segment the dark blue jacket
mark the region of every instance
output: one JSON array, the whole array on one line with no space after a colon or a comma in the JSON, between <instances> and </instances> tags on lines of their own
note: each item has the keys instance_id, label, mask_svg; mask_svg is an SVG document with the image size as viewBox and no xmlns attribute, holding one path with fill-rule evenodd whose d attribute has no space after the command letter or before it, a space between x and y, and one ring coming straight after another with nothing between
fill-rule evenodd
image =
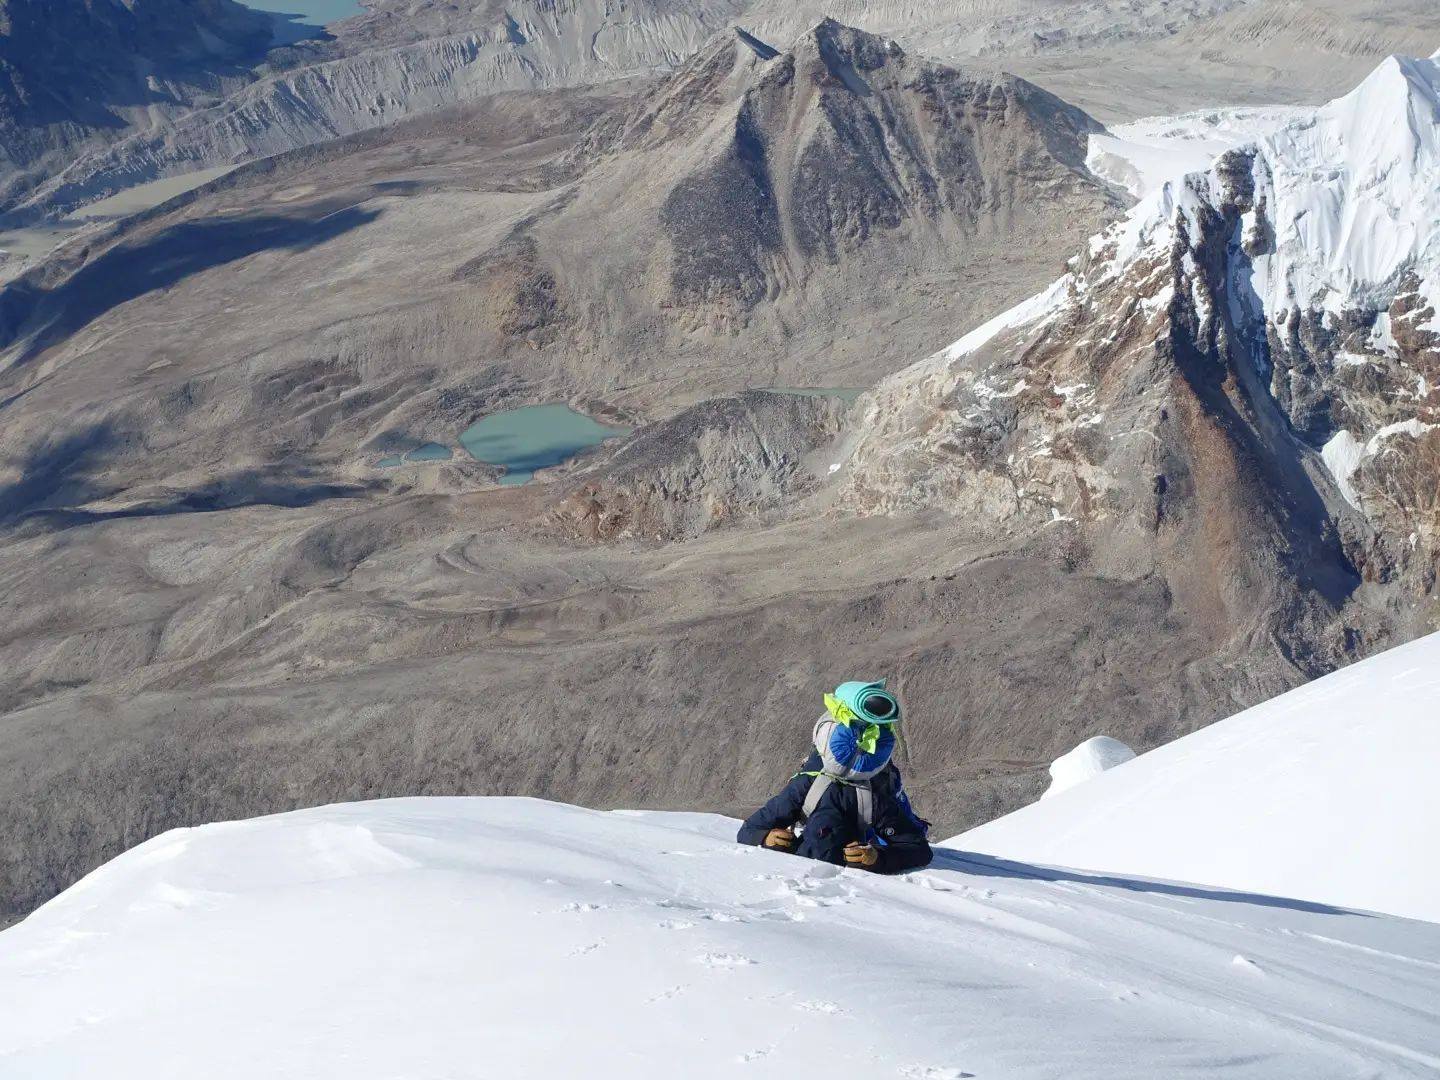
<instances>
[{"instance_id":1,"label":"dark blue jacket","mask_svg":"<svg viewBox=\"0 0 1440 1080\"><path fill-rule=\"evenodd\" d=\"M831 783L807 823L795 854L844 866L843 848L850 842L871 843L879 848L879 860L871 870L884 873L896 873L927 865L933 856L927 839L928 824L914 814L903 788L899 770L892 764L870 780L874 806L873 834L862 836L854 787L840 782ZM737 834L738 843L760 846L770 830L800 824L803 805L814 779L802 773L821 769L819 754L813 750L800 771L780 792L746 820Z\"/></svg>"}]
</instances>

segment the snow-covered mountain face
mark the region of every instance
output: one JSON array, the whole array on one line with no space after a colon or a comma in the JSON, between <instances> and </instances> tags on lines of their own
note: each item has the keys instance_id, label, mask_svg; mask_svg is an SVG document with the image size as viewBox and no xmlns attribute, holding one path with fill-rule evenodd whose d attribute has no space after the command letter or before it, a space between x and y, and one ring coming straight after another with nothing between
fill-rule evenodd
<instances>
[{"instance_id":1,"label":"snow-covered mountain face","mask_svg":"<svg viewBox=\"0 0 1440 1080\"><path fill-rule=\"evenodd\" d=\"M1440 922L1440 877L1433 860L1418 856L1431 847L1440 812L1440 791L1434 781L1434 763L1440 755L1440 727L1435 721L1440 695L1440 633L1372 657L1077 783L1052 797L972 830L946 843L958 849L1027 860L1205 882Z\"/></svg>"},{"instance_id":2,"label":"snow-covered mountain face","mask_svg":"<svg viewBox=\"0 0 1440 1080\"><path fill-rule=\"evenodd\" d=\"M435 798L351 804L170 832L130 850L0 936L0 1056L8 1075L37 1080L101 1073L109 1080L286 1075L349 1080L404 1076L554 1078L791 1077L834 1066L862 1075L931 1080L978 1078L1333 1080L1358 1076L1433 1077L1440 1043L1440 927L1256 895L1065 871L942 849L927 871L891 879L734 844L735 821L707 815L604 813L533 800Z\"/></svg>"},{"instance_id":3,"label":"snow-covered mountain face","mask_svg":"<svg viewBox=\"0 0 1440 1080\"><path fill-rule=\"evenodd\" d=\"M943 505L993 528L1075 528L1123 573L1161 567L1182 605L1216 607L1233 626L1264 606L1288 612L1276 629L1339 619L1353 628L1366 620L1351 600L1388 594L1406 613L1433 599L1440 540L1440 433L1440 316L1440 67L1432 60L1391 59L1352 93L1220 156L1209 169L1160 184L1124 220L1096 237L1068 274L1045 292L883 384L874 395L843 486L846 505L868 512ZM1433 613L1423 607L1415 617L1420 628Z\"/></svg>"}]
</instances>

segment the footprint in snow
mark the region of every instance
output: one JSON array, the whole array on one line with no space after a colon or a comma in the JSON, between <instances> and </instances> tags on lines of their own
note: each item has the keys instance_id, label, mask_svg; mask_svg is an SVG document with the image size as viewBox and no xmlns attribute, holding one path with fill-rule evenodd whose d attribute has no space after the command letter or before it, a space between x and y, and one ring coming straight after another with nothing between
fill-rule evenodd
<instances>
[{"instance_id":1,"label":"footprint in snow","mask_svg":"<svg viewBox=\"0 0 1440 1080\"><path fill-rule=\"evenodd\" d=\"M605 909L605 905L583 902L572 902L566 904L559 909L559 913L587 913Z\"/></svg>"},{"instance_id":2,"label":"footprint in snow","mask_svg":"<svg viewBox=\"0 0 1440 1080\"><path fill-rule=\"evenodd\" d=\"M645 1004L652 1004L667 1000L678 996L685 992L687 987L683 985L678 985L669 988L647 999Z\"/></svg>"},{"instance_id":3,"label":"footprint in snow","mask_svg":"<svg viewBox=\"0 0 1440 1080\"><path fill-rule=\"evenodd\" d=\"M771 1048L761 1048L742 1053L735 1058L736 1062L742 1064L746 1064L766 1056L771 1052Z\"/></svg>"},{"instance_id":4,"label":"footprint in snow","mask_svg":"<svg viewBox=\"0 0 1440 1080\"><path fill-rule=\"evenodd\" d=\"M842 1013L840 1006L834 1002L822 1000L796 1002L794 1006L798 1010L828 1015L838 1015Z\"/></svg>"},{"instance_id":5,"label":"footprint in snow","mask_svg":"<svg viewBox=\"0 0 1440 1080\"><path fill-rule=\"evenodd\" d=\"M666 919L657 924L660 929L675 930L683 930L692 929L695 923L680 919Z\"/></svg>"},{"instance_id":6,"label":"footprint in snow","mask_svg":"<svg viewBox=\"0 0 1440 1080\"><path fill-rule=\"evenodd\" d=\"M709 967L725 969L749 966L754 966L757 962L743 955L728 953L704 953L696 957L696 961Z\"/></svg>"},{"instance_id":7,"label":"footprint in snow","mask_svg":"<svg viewBox=\"0 0 1440 1080\"><path fill-rule=\"evenodd\" d=\"M567 955L570 957L576 957L588 954L602 947L605 942L601 941L583 945L571 950Z\"/></svg>"},{"instance_id":8,"label":"footprint in snow","mask_svg":"<svg viewBox=\"0 0 1440 1080\"><path fill-rule=\"evenodd\" d=\"M855 889L839 881L833 881L826 878L807 877L783 881L776 891L776 895L789 898L799 907L816 907L846 904L852 901L857 894Z\"/></svg>"},{"instance_id":9,"label":"footprint in snow","mask_svg":"<svg viewBox=\"0 0 1440 1080\"><path fill-rule=\"evenodd\" d=\"M912 1065L899 1068L899 1074L911 1080L962 1080L962 1078L973 1078L975 1074L962 1071L960 1068L918 1065Z\"/></svg>"},{"instance_id":10,"label":"footprint in snow","mask_svg":"<svg viewBox=\"0 0 1440 1080\"><path fill-rule=\"evenodd\" d=\"M762 920L792 922L802 922L807 919L802 911L787 911L767 910L758 914L756 918Z\"/></svg>"},{"instance_id":11,"label":"footprint in snow","mask_svg":"<svg viewBox=\"0 0 1440 1080\"><path fill-rule=\"evenodd\" d=\"M933 875L924 874L910 875L907 881L923 889L942 892L950 892L955 891L953 887L943 883Z\"/></svg>"}]
</instances>

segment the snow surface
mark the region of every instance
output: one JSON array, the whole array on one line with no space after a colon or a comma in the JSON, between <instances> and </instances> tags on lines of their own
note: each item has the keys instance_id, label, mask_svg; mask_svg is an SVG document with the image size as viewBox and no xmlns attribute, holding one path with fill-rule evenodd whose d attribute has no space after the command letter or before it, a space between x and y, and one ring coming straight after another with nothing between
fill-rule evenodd
<instances>
[{"instance_id":1,"label":"snow surface","mask_svg":"<svg viewBox=\"0 0 1440 1080\"><path fill-rule=\"evenodd\" d=\"M1274 251L1254 257L1249 284L1263 313L1271 319L1296 306L1336 311L1360 307L1387 309L1409 271L1420 277L1422 296L1440 303L1440 65L1434 59L1387 58L1352 92L1316 109L1234 111L1208 128L1192 116L1141 121L1127 135L1100 137L1090 155L1102 168L1107 154L1136 174L1129 184L1145 196L1126 219L1092 240L1092 252L1117 241L1116 273L1155 243L1168 243L1178 214L1192 217L1220 183L1208 169L1214 153L1241 146L1253 153L1256 195L1275 231ZM1240 138L1247 123L1255 130L1252 138Z\"/></svg>"},{"instance_id":2,"label":"snow surface","mask_svg":"<svg viewBox=\"0 0 1440 1080\"><path fill-rule=\"evenodd\" d=\"M1051 783L1041 798L1049 798L1086 781L1113 767L1134 759L1136 754L1129 746L1119 740L1105 736L1097 736L1086 740L1066 754L1054 761L1049 768Z\"/></svg>"},{"instance_id":3,"label":"snow surface","mask_svg":"<svg viewBox=\"0 0 1440 1080\"><path fill-rule=\"evenodd\" d=\"M1189 172L1206 172L1221 153L1248 143L1307 113L1302 108L1278 107L1212 109L1173 116L1147 117L1089 136L1086 165L1098 176L1125 188L1137 199L1159 189L1165 182L1178 180Z\"/></svg>"},{"instance_id":4,"label":"snow surface","mask_svg":"<svg viewBox=\"0 0 1440 1080\"><path fill-rule=\"evenodd\" d=\"M1270 171L1277 252L1255 259L1255 286L1270 316L1293 306L1315 306L1318 298L1348 306L1388 306L1405 270L1416 270L1424 280L1422 291L1431 302L1440 302L1440 94L1440 65L1433 60L1389 57L1352 92L1316 110L1312 116L1283 126L1259 141L1260 151Z\"/></svg>"},{"instance_id":5,"label":"snow surface","mask_svg":"<svg viewBox=\"0 0 1440 1080\"><path fill-rule=\"evenodd\" d=\"M1440 828L1440 634L1433 634L1348 667L1144 755L1087 783L972 830L948 843L967 849L1026 860L1210 883L1440 922L1440 861L1433 855Z\"/></svg>"},{"instance_id":6,"label":"snow surface","mask_svg":"<svg viewBox=\"0 0 1440 1080\"><path fill-rule=\"evenodd\" d=\"M0 1074L10 1078L330 1078L793 1077L834 1073L919 1078L1250 1078L1433 1077L1440 1066L1440 926L1183 886L1051 871L943 850L934 869L899 878L879 877L733 844L734 821L705 815L606 813L529 800L450 798L350 804L168 833L123 854L0 937Z\"/></svg>"}]
</instances>

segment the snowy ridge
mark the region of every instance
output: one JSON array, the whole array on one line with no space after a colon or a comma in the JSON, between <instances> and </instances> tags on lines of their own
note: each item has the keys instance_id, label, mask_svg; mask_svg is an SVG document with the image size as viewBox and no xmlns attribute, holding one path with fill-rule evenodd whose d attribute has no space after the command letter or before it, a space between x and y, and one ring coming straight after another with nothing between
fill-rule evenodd
<instances>
[{"instance_id":1,"label":"snowy ridge","mask_svg":"<svg viewBox=\"0 0 1440 1080\"><path fill-rule=\"evenodd\" d=\"M1115 242L1114 271L1121 274L1146 246L1167 240L1179 214L1193 220L1200 203L1209 203L1217 180L1212 170L1155 182L1155 178L1226 149L1242 148L1255 154L1254 177L1275 232L1275 251L1253 258L1254 288L1271 319L1298 305L1336 311L1357 306L1388 307L1408 271L1420 275L1432 306L1440 297L1440 63L1391 56L1352 92L1315 110L1237 111L1215 124L1215 135L1197 136L1195 118L1136 122L1134 142L1183 147L1182 153L1138 158L1132 165L1143 187L1154 187L1127 218L1091 242L1096 254ZM1261 131L1248 138L1236 138L1249 122ZM1091 153L1098 161L1109 145L1102 141Z\"/></svg>"},{"instance_id":2,"label":"snowy ridge","mask_svg":"<svg viewBox=\"0 0 1440 1080\"><path fill-rule=\"evenodd\" d=\"M1181 219L1194 228L1199 209L1213 203L1219 181L1211 168L1173 179L1176 170L1225 150L1242 148L1255 154L1254 177L1276 235L1274 250L1251 260L1252 284L1264 315L1274 321L1296 305L1335 311L1357 307L1388 308L1409 273L1419 277L1428 306L1440 311L1440 63L1392 56L1350 93L1316 110L1235 110L1208 124L1216 133L1202 134L1206 121L1194 116L1136 122L1128 136L1132 146L1182 146L1182 153L1135 158L1128 166L1148 193L1127 217L1091 240L1092 256L1109 255L1110 273L1120 275L1143 254L1168 246ZM1128 139L1123 134L1091 147L1094 162ZM1248 123L1270 131L1237 139Z\"/></svg>"},{"instance_id":3,"label":"snowy ridge","mask_svg":"<svg viewBox=\"0 0 1440 1080\"><path fill-rule=\"evenodd\" d=\"M1089 136L1086 165L1093 173L1120 186L1138 199L1159 189L1167 181L1175 181L1189 173L1207 171L1220 154L1244 145L1311 110L1294 107L1252 107L1205 110L1173 116L1148 117L1110 128L1106 133Z\"/></svg>"},{"instance_id":4,"label":"snowy ridge","mask_svg":"<svg viewBox=\"0 0 1440 1080\"><path fill-rule=\"evenodd\" d=\"M1311 118L1286 125L1259 142L1259 150L1269 170L1275 206L1276 254L1255 259L1256 288L1272 318L1293 305L1334 309L1359 306L1388 307L1408 270L1420 275L1430 306L1440 305L1440 66L1434 61L1389 57L1355 91L1319 109Z\"/></svg>"},{"instance_id":5,"label":"snowy ridge","mask_svg":"<svg viewBox=\"0 0 1440 1080\"><path fill-rule=\"evenodd\" d=\"M885 380L870 397L866 435L855 443L873 473L877 457L898 460L925 409L972 375L961 361L1008 333L1011 356L1023 355L1051 324L1089 302L1100 288L1119 284L1138 300L1138 312L1149 319L1168 311L1183 280L1202 334L1214 329L1214 306L1191 245L1239 202L1248 207L1235 226L1219 296L1230 322L1251 345L1253 366L1297 426L1315 432L1339 491L1352 505L1371 511L1352 480L1376 455L1435 430L1431 385L1417 359L1440 332L1440 63L1392 56L1352 92L1317 109L1231 110L1143 121L1091 140L1089 165L1103 176L1146 194L1125 217L1091 239L1087 252L1051 287L970 332L947 348ZM1324 381L1326 368L1363 365L1379 358L1392 362L1384 377L1406 389L1346 399L1345 383ZM1283 372L1264 348L1323 349L1327 334L1340 342L1333 356L1284 356ZM1293 326L1323 323L1323 330L1302 337ZM1330 394L1336 407L1318 411L1314 403ZM1418 527L1406 521L1401 536Z\"/></svg>"},{"instance_id":6,"label":"snowy ridge","mask_svg":"<svg viewBox=\"0 0 1440 1080\"><path fill-rule=\"evenodd\" d=\"M957 847L1041 862L1207 882L1440 922L1440 867L1416 854L1429 849L1440 821L1440 788L1434 777L1440 741L1440 634L1434 634L1351 666L1115 767L1072 789L970 831L950 842Z\"/></svg>"},{"instance_id":7,"label":"snowy ridge","mask_svg":"<svg viewBox=\"0 0 1440 1080\"><path fill-rule=\"evenodd\" d=\"M790 1077L812 1073L826 1048L839 1048L864 1076L915 1078L1252 1078L1256 1080L1431 1077L1440 1065L1440 927L1188 886L1055 872L972 854L942 851L930 871L885 879L734 844L734 821L706 815L606 813L532 800L437 798L350 804L166 833L113 860L0 937L0 1072L33 1080L94 1074L113 1080L185 1078L573 1077Z\"/></svg>"}]
</instances>

